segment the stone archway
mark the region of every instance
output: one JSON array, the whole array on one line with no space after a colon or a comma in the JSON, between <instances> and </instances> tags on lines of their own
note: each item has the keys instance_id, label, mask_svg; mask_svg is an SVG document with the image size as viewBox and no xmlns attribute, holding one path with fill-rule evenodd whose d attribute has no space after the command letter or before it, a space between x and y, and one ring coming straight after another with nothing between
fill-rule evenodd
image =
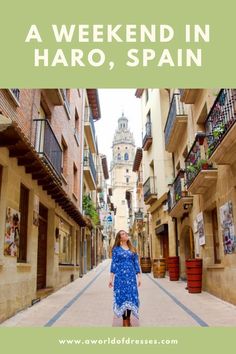
<instances>
[{"instance_id":1,"label":"stone archway","mask_svg":"<svg viewBox=\"0 0 236 354\"><path fill-rule=\"evenodd\" d=\"M180 276L182 280L186 280L186 268L185 263L186 259L193 258L194 258L194 244L193 233L192 229L189 225L185 225L182 230L180 234Z\"/></svg>"}]
</instances>

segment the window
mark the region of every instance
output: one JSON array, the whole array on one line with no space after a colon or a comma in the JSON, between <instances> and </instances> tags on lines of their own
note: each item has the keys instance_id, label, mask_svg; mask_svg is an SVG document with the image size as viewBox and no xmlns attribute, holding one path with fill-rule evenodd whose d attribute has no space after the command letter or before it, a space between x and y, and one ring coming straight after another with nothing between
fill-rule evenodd
<instances>
[{"instance_id":1,"label":"window","mask_svg":"<svg viewBox=\"0 0 236 354\"><path fill-rule=\"evenodd\" d=\"M128 153L125 153L124 156L124 160L129 160L129 156Z\"/></svg>"},{"instance_id":2,"label":"window","mask_svg":"<svg viewBox=\"0 0 236 354\"><path fill-rule=\"evenodd\" d=\"M126 173L129 173L129 169L126 169Z\"/></svg>"},{"instance_id":3,"label":"window","mask_svg":"<svg viewBox=\"0 0 236 354\"><path fill-rule=\"evenodd\" d=\"M0 165L0 196L1 198L1 193L2 179L3 167Z\"/></svg>"},{"instance_id":4,"label":"window","mask_svg":"<svg viewBox=\"0 0 236 354\"><path fill-rule=\"evenodd\" d=\"M80 128L79 126L80 122L78 112L76 108L75 111L75 121L74 136L77 143L78 146L79 144L79 132Z\"/></svg>"},{"instance_id":5,"label":"window","mask_svg":"<svg viewBox=\"0 0 236 354\"><path fill-rule=\"evenodd\" d=\"M218 226L217 213L217 209L215 208L211 211L212 227L213 238L214 256L214 263L217 264L221 263L220 256L220 248L219 237Z\"/></svg>"},{"instance_id":6,"label":"window","mask_svg":"<svg viewBox=\"0 0 236 354\"><path fill-rule=\"evenodd\" d=\"M59 263L62 264L72 264L72 243L71 228L64 220L60 220L59 231Z\"/></svg>"},{"instance_id":7,"label":"window","mask_svg":"<svg viewBox=\"0 0 236 354\"><path fill-rule=\"evenodd\" d=\"M27 244L28 224L28 212L29 194L29 190L22 184L21 183L20 190L20 203L19 207L20 215L20 226L19 239L18 252L18 256L17 261L23 263L27 261Z\"/></svg>"},{"instance_id":8,"label":"window","mask_svg":"<svg viewBox=\"0 0 236 354\"><path fill-rule=\"evenodd\" d=\"M61 144L62 146L62 172L64 177L68 176L67 175L68 169L67 171L68 159L68 147L63 137L62 138Z\"/></svg>"},{"instance_id":9,"label":"window","mask_svg":"<svg viewBox=\"0 0 236 354\"><path fill-rule=\"evenodd\" d=\"M126 182L128 185L129 181L129 177L126 177Z\"/></svg>"},{"instance_id":10,"label":"window","mask_svg":"<svg viewBox=\"0 0 236 354\"><path fill-rule=\"evenodd\" d=\"M122 154L118 153L117 158L119 160L121 160L121 155Z\"/></svg>"},{"instance_id":11,"label":"window","mask_svg":"<svg viewBox=\"0 0 236 354\"><path fill-rule=\"evenodd\" d=\"M80 233L81 231L80 230L76 230L76 265L79 266L80 264L80 254L81 248L80 241L81 237L80 239Z\"/></svg>"},{"instance_id":12,"label":"window","mask_svg":"<svg viewBox=\"0 0 236 354\"><path fill-rule=\"evenodd\" d=\"M76 165L75 164L74 162L73 167L73 192L76 197L78 196L78 172L77 172L78 170Z\"/></svg>"},{"instance_id":13,"label":"window","mask_svg":"<svg viewBox=\"0 0 236 354\"><path fill-rule=\"evenodd\" d=\"M71 114L70 109L70 102L69 104L70 98L70 89L62 89L63 96L64 100L64 107L68 117L70 119L71 117L70 112Z\"/></svg>"}]
</instances>

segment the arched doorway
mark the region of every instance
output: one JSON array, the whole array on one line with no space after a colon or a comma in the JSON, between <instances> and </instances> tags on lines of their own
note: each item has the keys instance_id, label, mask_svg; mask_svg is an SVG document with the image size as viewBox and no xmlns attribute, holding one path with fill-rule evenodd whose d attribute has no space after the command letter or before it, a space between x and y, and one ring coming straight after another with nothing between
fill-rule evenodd
<instances>
[{"instance_id":1,"label":"arched doorway","mask_svg":"<svg viewBox=\"0 0 236 354\"><path fill-rule=\"evenodd\" d=\"M180 276L182 280L186 280L186 270L185 261L190 258L194 258L194 240L192 228L188 225L185 225L182 230L181 234L180 235Z\"/></svg>"}]
</instances>

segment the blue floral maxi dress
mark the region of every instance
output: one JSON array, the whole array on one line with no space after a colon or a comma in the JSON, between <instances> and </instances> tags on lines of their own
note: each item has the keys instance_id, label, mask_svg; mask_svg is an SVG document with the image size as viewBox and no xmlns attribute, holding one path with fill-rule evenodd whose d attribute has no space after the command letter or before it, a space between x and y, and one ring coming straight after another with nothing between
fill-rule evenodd
<instances>
[{"instance_id":1,"label":"blue floral maxi dress","mask_svg":"<svg viewBox=\"0 0 236 354\"><path fill-rule=\"evenodd\" d=\"M140 272L140 268L138 258L138 254L133 252L129 250L125 250L123 247L118 246L113 249L112 254L112 260L110 270L111 273L114 273L114 294L113 311L117 317L121 317L127 309L131 310L133 315L137 318L139 318L138 314L139 304L140 304L138 291L137 284L136 274Z\"/></svg>"}]
</instances>

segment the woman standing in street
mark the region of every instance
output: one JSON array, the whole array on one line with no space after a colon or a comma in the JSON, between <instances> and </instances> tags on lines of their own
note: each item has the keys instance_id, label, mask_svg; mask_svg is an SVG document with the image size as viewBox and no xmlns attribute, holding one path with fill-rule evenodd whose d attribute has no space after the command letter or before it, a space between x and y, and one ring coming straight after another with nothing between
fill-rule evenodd
<instances>
[{"instance_id":1,"label":"woman standing in street","mask_svg":"<svg viewBox=\"0 0 236 354\"><path fill-rule=\"evenodd\" d=\"M138 254L130 241L127 232L121 230L117 233L114 245L112 249L112 261L110 270L111 274L110 276L109 287L112 288L114 283L114 294L113 311L117 317L123 317L123 327L131 327L130 319L131 313L138 319L139 301L139 295L137 286L141 286L141 275L138 257Z\"/></svg>"}]
</instances>

